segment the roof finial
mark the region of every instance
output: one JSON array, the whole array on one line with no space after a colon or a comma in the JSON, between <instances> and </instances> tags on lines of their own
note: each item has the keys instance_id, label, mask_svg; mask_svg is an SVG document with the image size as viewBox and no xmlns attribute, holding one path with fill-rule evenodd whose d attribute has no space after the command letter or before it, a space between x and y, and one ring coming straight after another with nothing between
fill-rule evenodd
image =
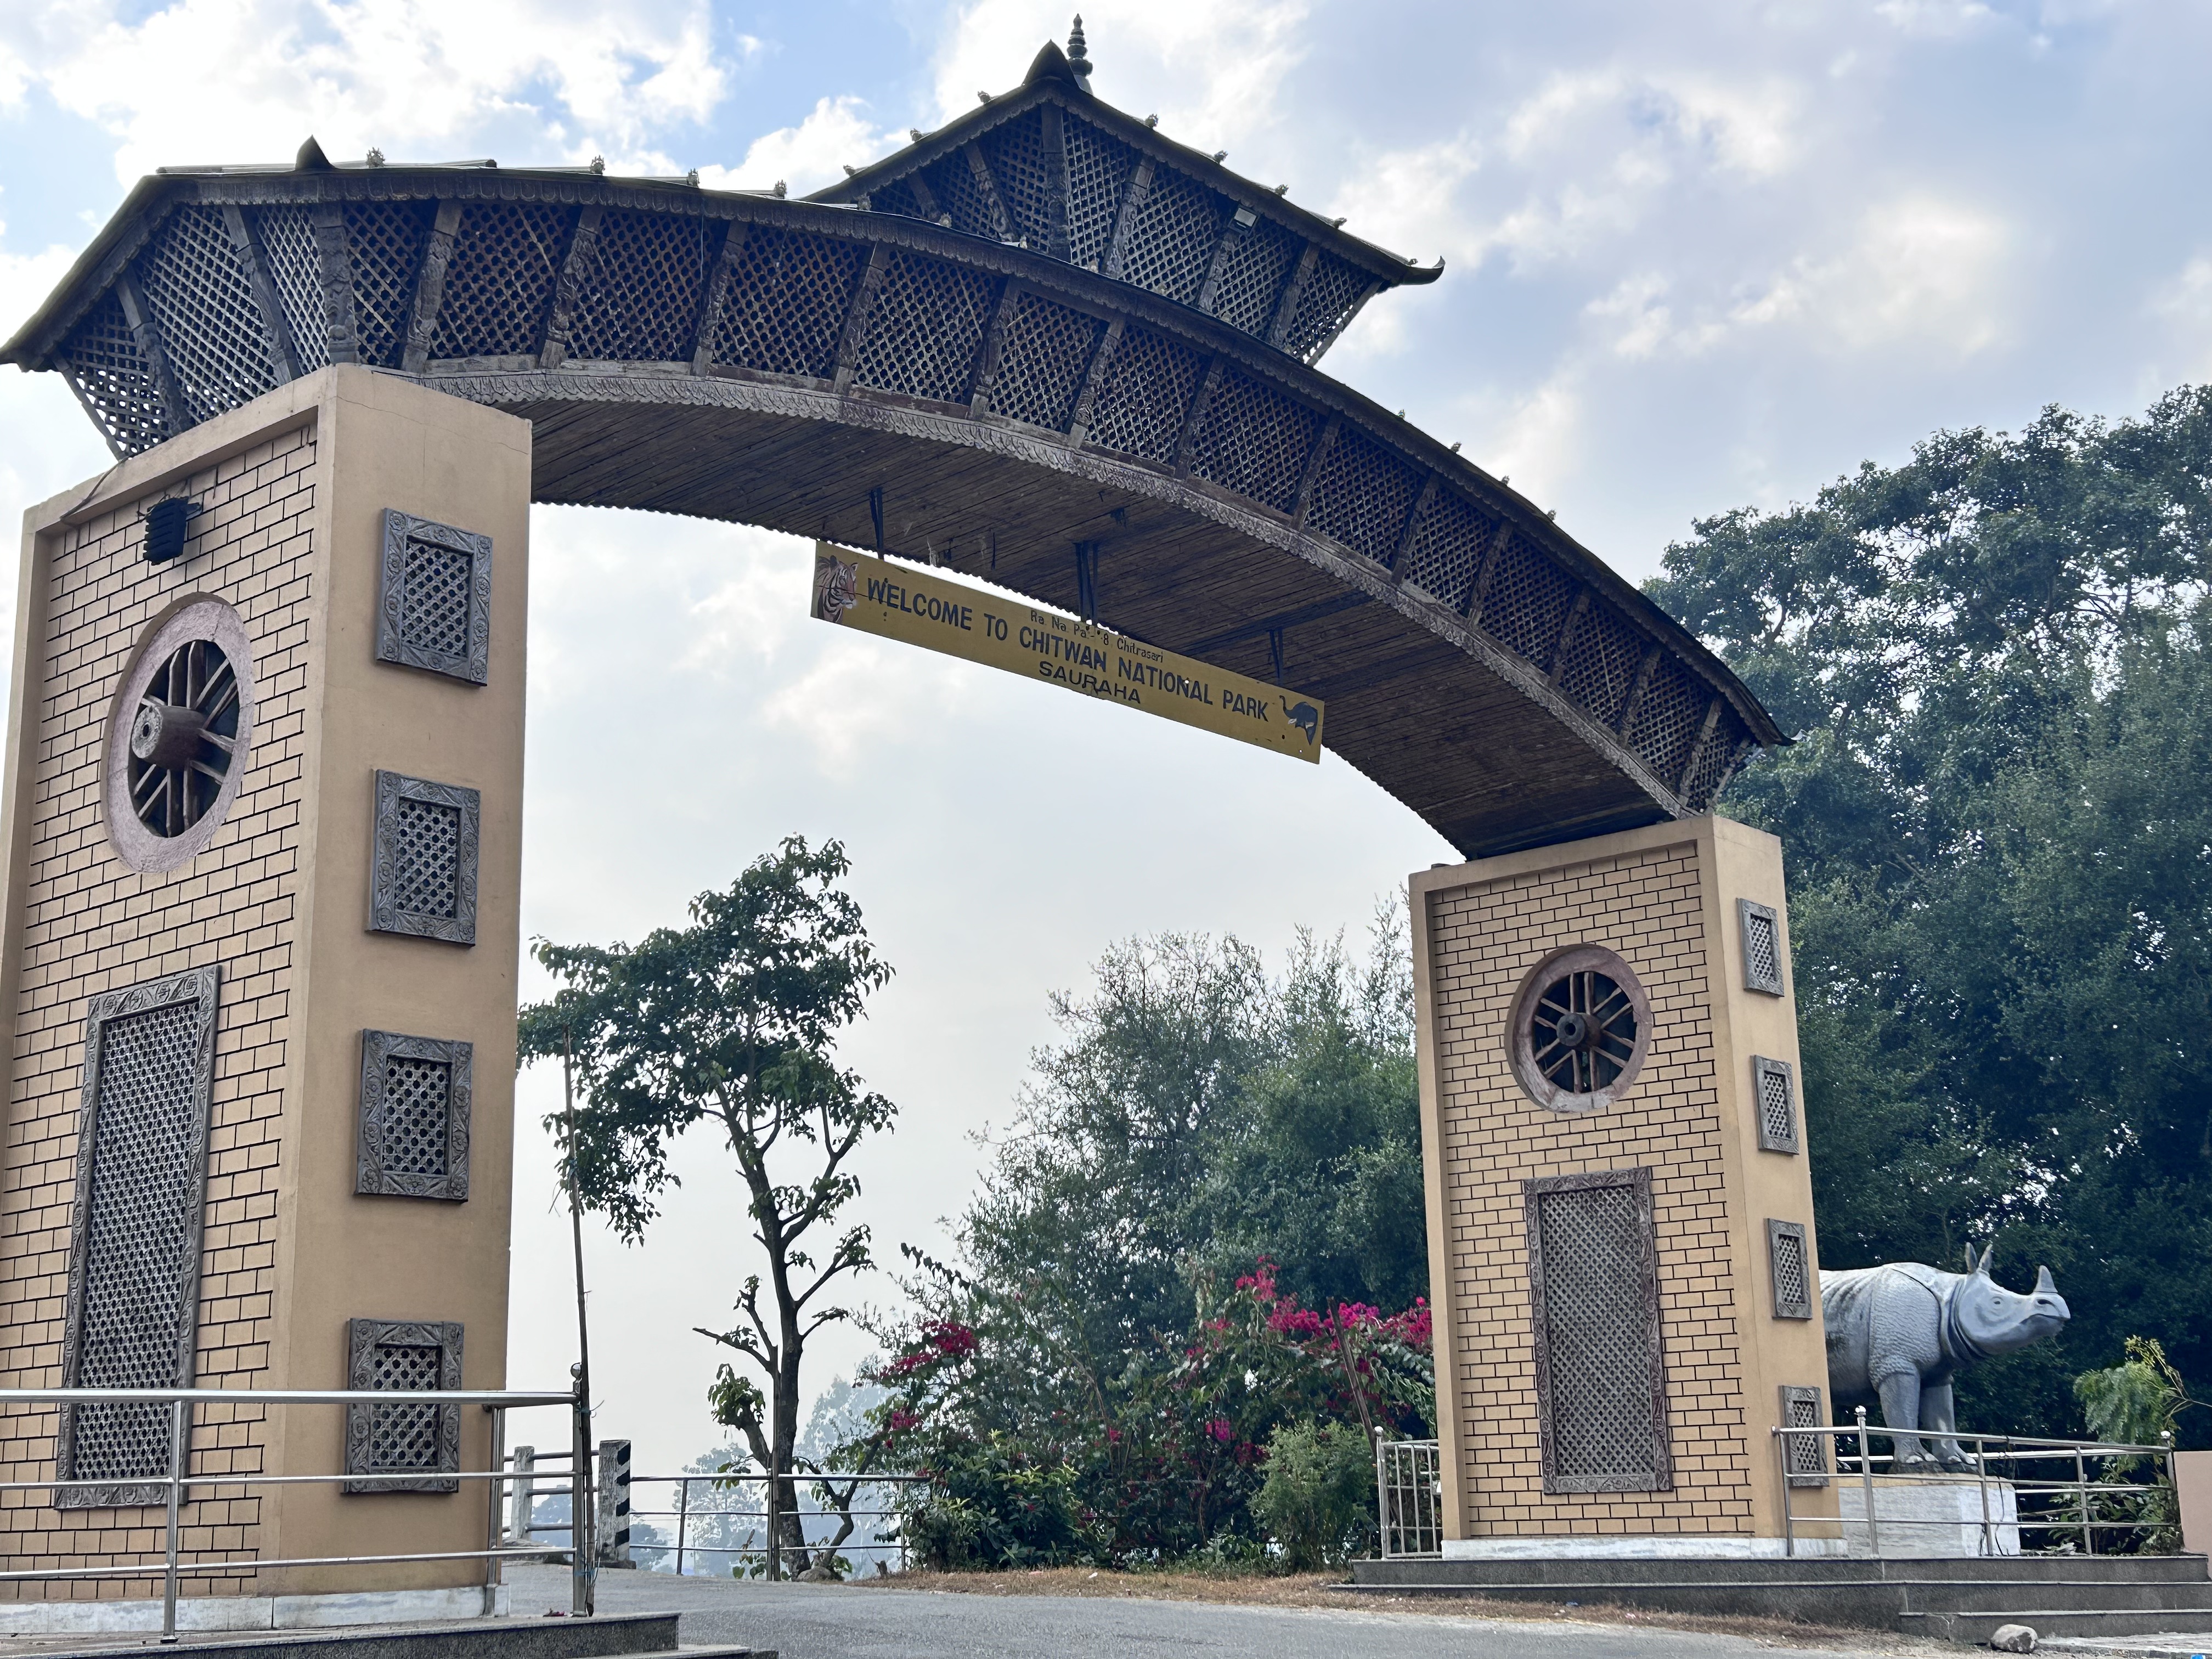
<instances>
[{"instance_id":1,"label":"roof finial","mask_svg":"<svg viewBox=\"0 0 2212 1659\"><path fill-rule=\"evenodd\" d=\"M1074 16L1068 40L1067 60L1079 88L1086 92L1091 90L1089 82L1093 66L1086 55L1086 44L1081 17L1079 14Z\"/></svg>"}]
</instances>

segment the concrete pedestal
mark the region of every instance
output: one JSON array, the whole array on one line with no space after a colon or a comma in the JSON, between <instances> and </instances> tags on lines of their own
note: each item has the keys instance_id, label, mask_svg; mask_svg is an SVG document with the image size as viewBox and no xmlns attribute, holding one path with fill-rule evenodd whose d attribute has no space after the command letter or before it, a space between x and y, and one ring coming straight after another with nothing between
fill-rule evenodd
<instances>
[{"instance_id":1,"label":"concrete pedestal","mask_svg":"<svg viewBox=\"0 0 2212 1659\"><path fill-rule=\"evenodd\" d=\"M2018 1556L2021 1553L2016 1492L2009 1480L1979 1481L1972 1476L1877 1476L1873 1482L1875 1527L1869 1539L1865 1488L1860 1481L1845 1477L1837 1484L1844 1540L1850 1556L1891 1559Z\"/></svg>"}]
</instances>

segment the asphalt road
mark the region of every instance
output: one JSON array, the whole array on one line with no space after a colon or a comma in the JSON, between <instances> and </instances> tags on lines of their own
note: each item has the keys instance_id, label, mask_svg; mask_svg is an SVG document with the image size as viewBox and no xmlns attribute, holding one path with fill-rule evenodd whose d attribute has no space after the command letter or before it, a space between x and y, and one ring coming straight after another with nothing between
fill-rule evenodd
<instances>
[{"instance_id":1,"label":"asphalt road","mask_svg":"<svg viewBox=\"0 0 2212 1659\"><path fill-rule=\"evenodd\" d=\"M1193 1602L1056 1596L1004 1596L831 1585L774 1585L623 1571L602 1575L598 1604L603 1612L678 1610L684 1644L728 1643L776 1650L781 1659L1683 1659L1780 1653L1866 1659L1862 1650L1784 1648L1738 1638L1603 1626L1463 1619L1437 1614L1269 1608ZM515 1614L567 1608L569 1591L565 1569L509 1569Z\"/></svg>"}]
</instances>

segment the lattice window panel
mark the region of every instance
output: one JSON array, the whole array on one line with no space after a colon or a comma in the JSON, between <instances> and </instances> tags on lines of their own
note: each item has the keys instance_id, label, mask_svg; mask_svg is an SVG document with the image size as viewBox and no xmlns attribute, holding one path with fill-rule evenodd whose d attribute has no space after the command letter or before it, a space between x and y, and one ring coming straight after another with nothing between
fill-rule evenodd
<instances>
[{"instance_id":1,"label":"lattice window panel","mask_svg":"<svg viewBox=\"0 0 2212 1659\"><path fill-rule=\"evenodd\" d=\"M258 397L277 384L260 326L258 306L248 277L239 262L220 210L195 204L174 208L137 264L138 277L183 400L196 423Z\"/></svg>"},{"instance_id":2,"label":"lattice window panel","mask_svg":"<svg viewBox=\"0 0 2212 1659\"><path fill-rule=\"evenodd\" d=\"M368 202L345 204L342 211L353 283L359 357L364 364L396 368L402 363L424 248L435 217L434 202Z\"/></svg>"},{"instance_id":3,"label":"lattice window panel","mask_svg":"<svg viewBox=\"0 0 2212 1659\"><path fill-rule=\"evenodd\" d=\"M717 250L709 221L676 215L609 211L600 220L592 257L574 307L569 330L568 354L580 358L649 362L690 361L702 290Z\"/></svg>"},{"instance_id":4,"label":"lattice window panel","mask_svg":"<svg viewBox=\"0 0 2212 1659\"><path fill-rule=\"evenodd\" d=\"M1063 119L1067 167L1070 258L1076 264L1097 270L1109 244L1115 219L1138 160L1134 150L1069 112Z\"/></svg>"},{"instance_id":5,"label":"lattice window panel","mask_svg":"<svg viewBox=\"0 0 2212 1659\"><path fill-rule=\"evenodd\" d=\"M951 217L953 229L995 241L1000 234L990 204L963 152L956 151L921 168L921 175L943 212Z\"/></svg>"},{"instance_id":6,"label":"lattice window panel","mask_svg":"<svg viewBox=\"0 0 2212 1659\"><path fill-rule=\"evenodd\" d=\"M1685 801L1699 811L1708 808L1745 752L1754 744L1732 709L1723 707L1714 731L1688 775L1680 792Z\"/></svg>"},{"instance_id":7,"label":"lattice window panel","mask_svg":"<svg viewBox=\"0 0 2212 1659\"><path fill-rule=\"evenodd\" d=\"M902 252L891 253L872 311L854 372L858 383L915 397L947 402L967 402L977 357L1000 284L986 276Z\"/></svg>"},{"instance_id":8,"label":"lattice window panel","mask_svg":"<svg viewBox=\"0 0 2212 1659\"><path fill-rule=\"evenodd\" d=\"M1312 362L1347 312L1357 303L1373 280L1366 273L1326 251L1320 255L1300 294L1298 303L1283 343L1283 349L1304 361Z\"/></svg>"},{"instance_id":9,"label":"lattice window panel","mask_svg":"<svg viewBox=\"0 0 2212 1659\"><path fill-rule=\"evenodd\" d=\"M1806 1435L1786 1437L1785 1468L1791 1487L1825 1487L1828 1473L1827 1436ZM1783 1385L1779 1390L1782 1426L1796 1429L1812 1429L1826 1427L1820 1388Z\"/></svg>"},{"instance_id":10,"label":"lattice window panel","mask_svg":"<svg viewBox=\"0 0 2212 1659\"><path fill-rule=\"evenodd\" d=\"M870 195L869 204L871 211L926 220L933 216L925 213L908 180L899 179L877 188Z\"/></svg>"},{"instance_id":11,"label":"lattice window panel","mask_svg":"<svg viewBox=\"0 0 2212 1659\"><path fill-rule=\"evenodd\" d=\"M763 372L827 380L833 375L840 338L869 253L862 244L755 227L748 236L729 278L714 334L714 361Z\"/></svg>"},{"instance_id":12,"label":"lattice window panel","mask_svg":"<svg viewBox=\"0 0 2212 1659\"><path fill-rule=\"evenodd\" d=\"M345 1492L452 1492L459 1487L459 1406L411 1401L392 1406L358 1404L347 1407L346 1475L389 1477L381 1480L350 1480L342 1484ZM456 1390L460 1388L463 1328L459 1322L356 1320L349 1321L349 1383L354 1390L408 1392Z\"/></svg>"},{"instance_id":13,"label":"lattice window panel","mask_svg":"<svg viewBox=\"0 0 2212 1659\"><path fill-rule=\"evenodd\" d=\"M1164 166L1156 167L1146 198L1136 214L1124 253L1121 277L1135 285L1184 302L1193 301L1206 274L1230 206L1224 198Z\"/></svg>"},{"instance_id":14,"label":"lattice window panel","mask_svg":"<svg viewBox=\"0 0 2212 1659\"><path fill-rule=\"evenodd\" d=\"M369 1030L362 1037L356 1191L362 1194L462 1201L467 1198L473 1051L470 1043Z\"/></svg>"},{"instance_id":15,"label":"lattice window panel","mask_svg":"<svg viewBox=\"0 0 2212 1659\"><path fill-rule=\"evenodd\" d=\"M1710 696L1709 690L1663 653L1655 665L1636 712L1632 736L1634 745L1662 782L1672 787L1680 776L1691 744L1700 728Z\"/></svg>"},{"instance_id":16,"label":"lattice window panel","mask_svg":"<svg viewBox=\"0 0 2212 1659\"><path fill-rule=\"evenodd\" d=\"M1186 416L1204 369L1204 361L1197 353L1148 331L1127 327L1109 364L1094 404L1088 434L1091 441L1155 462L1166 463L1174 460Z\"/></svg>"},{"instance_id":17,"label":"lattice window panel","mask_svg":"<svg viewBox=\"0 0 2212 1659\"><path fill-rule=\"evenodd\" d=\"M1486 631L1532 663L1548 671L1550 659L1576 591L1576 583L1539 550L1516 535L1503 550L1483 599L1480 622Z\"/></svg>"},{"instance_id":18,"label":"lattice window panel","mask_svg":"<svg viewBox=\"0 0 2212 1659\"><path fill-rule=\"evenodd\" d=\"M380 771L375 775L376 792L374 860L371 883L371 927L471 945L474 941L481 797L477 791Z\"/></svg>"},{"instance_id":19,"label":"lattice window panel","mask_svg":"<svg viewBox=\"0 0 2212 1659\"><path fill-rule=\"evenodd\" d=\"M216 1002L216 972L210 968L94 997L88 1009L64 1365L64 1386L86 1388L172 1388L190 1385L193 1370ZM62 1507L97 1507L159 1501L162 1489L125 1485L167 1474L171 1453L169 1408L159 1402L77 1407L64 1412L58 1477L119 1484L56 1492Z\"/></svg>"},{"instance_id":20,"label":"lattice window panel","mask_svg":"<svg viewBox=\"0 0 2212 1659\"><path fill-rule=\"evenodd\" d=\"M1212 312L1218 319L1246 331L1264 336L1271 325L1285 286L1304 248L1304 240L1263 217L1243 235L1228 255L1213 297Z\"/></svg>"},{"instance_id":21,"label":"lattice window panel","mask_svg":"<svg viewBox=\"0 0 2212 1659\"><path fill-rule=\"evenodd\" d=\"M276 205L258 210L254 224L269 264L270 274L303 373L311 373L327 365L329 330L319 252L315 240L310 209L295 205Z\"/></svg>"},{"instance_id":22,"label":"lattice window panel","mask_svg":"<svg viewBox=\"0 0 2212 1659\"><path fill-rule=\"evenodd\" d=\"M1448 488L1435 493L1425 511L1406 561L1405 579L1454 608L1463 611L1484 555L1497 533L1497 521Z\"/></svg>"},{"instance_id":23,"label":"lattice window panel","mask_svg":"<svg viewBox=\"0 0 2212 1659\"><path fill-rule=\"evenodd\" d=\"M1282 396L1233 370L1224 373L1208 404L1193 468L1198 476L1285 512L1293 507L1304 465L1324 420L1317 410Z\"/></svg>"},{"instance_id":24,"label":"lattice window panel","mask_svg":"<svg viewBox=\"0 0 2212 1659\"><path fill-rule=\"evenodd\" d=\"M1738 903L1745 989L1778 996L1784 994L1782 943L1778 913L1771 907L1747 899L1739 899Z\"/></svg>"},{"instance_id":25,"label":"lattice window panel","mask_svg":"<svg viewBox=\"0 0 2212 1659\"><path fill-rule=\"evenodd\" d=\"M1105 325L1101 320L1024 292L1018 296L1014 313L1000 355L992 394L993 411L1058 431L1066 431L1087 368Z\"/></svg>"},{"instance_id":26,"label":"lattice window panel","mask_svg":"<svg viewBox=\"0 0 2212 1659\"><path fill-rule=\"evenodd\" d=\"M1644 640L1607 605L1594 599L1579 618L1560 675L1560 686L1601 723L1609 726L1617 719L1644 655Z\"/></svg>"},{"instance_id":27,"label":"lattice window panel","mask_svg":"<svg viewBox=\"0 0 2212 1659\"><path fill-rule=\"evenodd\" d=\"M1016 232L1033 247L1042 249L1048 246L1050 210L1044 149L1042 108L1035 107L983 134L978 143Z\"/></svg>"},{"instance_id":28,"label":"lattice window panel","mask_svg":"<svg viewBox=\"0 0 2212 1659\"><path fill-rule=\"evenodd\" d=\"M1801 1150L1794 1085L1794 1069L1788 1062L1755 1055L1751 1060L1759 1149L1795 1155Z\"/></svg>"},{"instance_id":29,"label":"lattice window panel","mask_svg":"<svg viewBox=\"0 0 2212 1659\"><path fill-rule=\"evenodd\" d=\"M1524 1182L1529 1242L1544 1486L1552 1493L1665 1490L1672 1486L1649 1170L1552 1178Z\"/></svg>"},{"instance_id":30,"label":"lattice window panel","mask_svg":"<svg viewBox=\"0 0 2212 1659\"><path fill-rule=\"evenodd\" d=\"M488 681L492 542L488 537L387 508L385 514L378 600L377 658L482 684Z\"/></svg>"},{"instance_id":31,"label":"lattice window panel","mask_svg":"<svg viewBox=\"0 0 2212 1659\"><path fill-rule=\"evenodd\" d=\"M1802 1224L1770 1218L1766 1222L1774 1318L1809 1321L1813 1316L1813 1274L1806 1229Z\"/></svg>"},{"instance_id":32,"label":"lattice window panel","mask_svg":"<svg viewBox=\"0 0 2212 1659\"><path fill-rule=\"evenodd\" d=\"M1368 558L1387 565L1395 552L1423 482L1422 475L1361 431L1347 424L1340 427L1316 479L1307 523Z\"/></svg>"},{"instance_id":33,"label":"lattice window panel","mask_svg":"<svg viewBox=\"0 0 2212 1659\"><path fill-rule=\"evenodd\" d=\"M169 434L167 407L155 376L140 353L116 292L109 289L70 332L60 354L65 374L114 449L126 457L165 441Z\"/></svg>"},{"instance_id":34,"label":"lattice window panel","mask_svg":"<svg viewBox=\"0 0 2212 1659\"><path fill-rule=\"evenodd\" d=\"M539 348L550 304L576 216L575 210L532 204L471 203L464 207L459 217L430 351L434 357L498 356L536 354Z\"/></svg>"}]
</instances>

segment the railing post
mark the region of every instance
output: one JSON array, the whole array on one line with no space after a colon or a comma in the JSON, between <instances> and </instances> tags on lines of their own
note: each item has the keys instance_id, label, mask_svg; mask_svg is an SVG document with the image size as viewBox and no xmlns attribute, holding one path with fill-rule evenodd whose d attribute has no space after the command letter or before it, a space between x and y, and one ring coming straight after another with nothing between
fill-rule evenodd
<instances>
[{"instance_id":1,"label":"railing post","mask_svg":"<svg viewBox=\"0 0 2212 1659\"><path fill-rule=\"evenodd\" d=\"M1794 1558L1794 1519L1792 1505L1793 1446L1789 1437L1790 1431L1786 1426L1778 1426L1770 1431L1775 1436L1780 1467L1785 1547L1785 1557Z\"/></svg>"},{"instance_id":2,"label":"railing post","mask_svg":"<svg viewBox=\"0 0 2212 1659\"><path fill-rule=\"evenodd\" d=\"M506 1493L505 1413L503 1407L486 1406L490 1417L488 1464L486 1547L489 1552L497 1552L504 1542ZM485 1563L482 1613L486 1618L495 1616L497 1604L497 1589L501 1582L501 1561L496 1553L488 1553Z\"/></svg>"},{"instance_id":3,"label":"railing post","mask_svg":"<svg viewBox=\"0 0 2212 1659\"><path fill-rule=\"evenodd\" d=\"M1856 1407L1856 1425L1861 1455L1862 1481L1869 1536L1869 1555L1877 1559L1880 1556L1878 1524L1875 1514L1875 1494L1873 1478L1870 1441L1865 1407Z\"/></svg>"},{"instance_id":4,"label":"railing post","mask_svg":"<svg viewBox=\"0 0 2212 1659\"><path fill-rule=\"evenodd\" d=\"M1373 1452L1377 1486L1379 1545L1382 1559L1390 1559L1394 1554L1391 1538L1391 1496L1387 1468L1388 1455L1382 1428L1378 1426L1373 1430Z\"/></svg>"},{"instance_id":5,"label":"railing post","mask_svg":"<svg viewBox=\"0 0 2212 1659\"><path fill-rule=\"evenodd\" d=\"M1986 1441L1978 1437L1976 1440L1978 1484L1981 1505L1981 1553L1986 1557L1993 1557L1998 1553L1995 1547L1990 1516L1986 1465Z\"/></svg>"},{"instance_id":6,"label":"railing post","mask_svg":"<svg viewBox=\"0 0 2212 1659\"><path fill-rule=\"evenodd\" d=\"M164 1591L163 1644L178 1642L178 1602L181 1492L186 1460L190 1404L181 1397L172 1401L170 1472L167 1500Z\"/></svg>"},{"instance_id":7,"label":"railing post","mask_svg":"<svg viewBox=\"0 0 2212 1659\"><path fill-rule=\"evenodd\" d=\"M2076 1471L2076 1486L2085 1556L2094 1554L2094 1540L2087 1484L2085 1461L2081 1451L2077 1446L2074 1455Z\"/></svg>"},{"instance_id":8,"label":"railing post","mask_svg":"<svg viewBox=\"0 0 2212 1659\"><path fill-rule=\"evenodd\" d=\"M676 1547L675 1569L676 1576L682 1577L684 1572L685 1533L688 1518L688 1499L690 1478L686 1476L679 1479L679 1506L678 1515L678 1527Z\"/></svg>"}]
</instances>

